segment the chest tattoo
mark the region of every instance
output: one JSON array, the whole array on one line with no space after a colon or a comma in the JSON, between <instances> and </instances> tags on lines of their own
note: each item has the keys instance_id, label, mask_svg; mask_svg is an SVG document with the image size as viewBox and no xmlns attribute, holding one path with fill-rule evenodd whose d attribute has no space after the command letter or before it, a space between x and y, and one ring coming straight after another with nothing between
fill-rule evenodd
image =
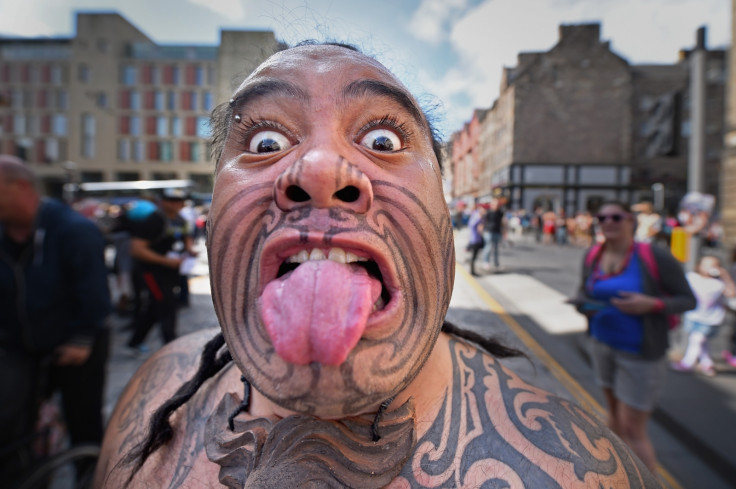
<instances>
[{"instance_id":1,"label":"chest tattoo","mask_svg":"<svg viewBox=\"0 0 736 489\"><path fill-rule=\"evenodd\" d=\"M227 429L227 417L240 402L234 394L227 394L207 423L204 439L207 457L220 466L220 483L231 488L338 487L371 488L591 488L605 489L659 487L650 473L599 420L572 403L526 383L491 357L460 341L451 341L453 381L438 404L438 410L428 430L417 441L414 413L410 402L396 410L385 413L380 426L381 439L374 443L371 438L371 416L328 421L309 416L293 416L283 419L259 418L240 413L235 419L234 430Z\"/></svg>"}]
</instances>

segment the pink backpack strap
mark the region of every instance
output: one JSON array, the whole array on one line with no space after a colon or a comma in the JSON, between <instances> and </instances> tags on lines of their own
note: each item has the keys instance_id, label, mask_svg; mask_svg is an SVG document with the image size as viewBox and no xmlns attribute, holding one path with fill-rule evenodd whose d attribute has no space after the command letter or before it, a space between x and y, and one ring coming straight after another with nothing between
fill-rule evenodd
<instances>
[{"instance_id":1,"label":"pink backpack strap","mask_svg":"<svg viewBox=\"0 0 736 489\"><path fill-rule=\"evenodd\" d=\"M586 267L590 267L601 252L602 244L600 243L595 243L590 249L588 253L585 258L585 262L584 263Z\"/></svg>"},{"instance_id":2,"label":"pink backpack strap","mask_svg":"<svg viewBox=\"0 0 736 489\"><path fill-rule=\"evenodd\" d=\"M637 251L640 257L656 282L659 283L660 279L658 267L652 251L650 243L643 243L639 242L635 245L637 246Z\"/></svg>"}]
</instances>

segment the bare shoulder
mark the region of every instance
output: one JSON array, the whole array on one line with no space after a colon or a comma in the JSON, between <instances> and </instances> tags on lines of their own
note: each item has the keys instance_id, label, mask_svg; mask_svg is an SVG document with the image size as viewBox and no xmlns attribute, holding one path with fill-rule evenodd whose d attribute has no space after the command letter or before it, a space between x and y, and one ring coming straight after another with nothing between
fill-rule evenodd
<instances>
[{"instance_id":1,"label":"bare shoulder","mask_svg":"<svg viewBox=\"0 0 736 489\"><path fill-rule=\"evenodd\" d=\"M453 382L431 427L419 439L412 459L401 474L402 482L411 487L484 487L489 483L511 487L580 488L594 487L613 488L659 488L657 480L620 439L609 430L602 421L573 402L531 385L491 356L462 341L450 341L453 363ZM461 463L450 463L451 459Z\"/></svg>"},{"instance_id":2,"label":"bare shoulder","mask_svg":"<svg viewBox=\"0 0 736 489\"><path fill-rule=\"evenodd\" d=\"M171 398L182 385L192 378L198 368L204 345L219 333L219 329L207 329L182 337L164 346L147 360L132 377L118 401L107 426L95 479L95 487L120 487L130 474L130 464L125 463L125 457L147 434L151 416L163 403ZM171 417L175 430L186 429L186 424L177 419L183 416L178 412ZM192 406L188 405L183 409L190 410Z\"/></svg>"}]
</instances>

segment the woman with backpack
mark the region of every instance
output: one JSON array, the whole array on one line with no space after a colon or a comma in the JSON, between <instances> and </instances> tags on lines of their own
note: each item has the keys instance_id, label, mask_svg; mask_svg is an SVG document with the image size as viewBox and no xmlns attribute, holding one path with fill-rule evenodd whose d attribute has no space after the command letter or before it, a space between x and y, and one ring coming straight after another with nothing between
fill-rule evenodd
<instances>
[{"instance_id":1,"label":"woman with backpack","mask_svg":"<svg viewBox=\"0 0 736 489\"><path fill-rule=\"evenodd\" d=\"M596 381L602 387L607 403L608 426L623 439L651 470L656 470L656 454L647 433L647 422L662 391L667 367L668 332L672 315L681 313L695 307L695 299L679 263L667 249L634 241L635 218L628 205L621 202L606 202L600 208L596 219L604 240L589 249L585 255L579 298L576 302L579 310L588 317L589 333L591 337L591 354Z\"/></svg>"}]
</instances>

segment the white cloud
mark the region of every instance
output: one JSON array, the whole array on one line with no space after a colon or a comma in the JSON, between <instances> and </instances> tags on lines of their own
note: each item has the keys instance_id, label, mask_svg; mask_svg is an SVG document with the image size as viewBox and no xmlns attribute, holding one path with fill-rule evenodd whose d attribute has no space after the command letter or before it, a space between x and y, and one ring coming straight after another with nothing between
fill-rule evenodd
<instances>
[{"instance_id":1,"label":"white cloud","mask_svg":"<svg viewBox=\"0 0 736 489\"><path fill-rule=\"evenodd\" d=\"M412 16L407 27L409 32L419 40L436 45L446 40L447 36L447 25L455 15L466 7L467 0L422 0L421 4Z\"/></svg>"},{"instance_id":2,"label":"white cloud","mask_svg":"<svg viewBox=\"0 0 736 489\"><path fill-rule=\"evenodd\" d=\"M12 1L0 2L0 34L22 36L26 37L59 35L59 31L50 24L43 20L45 7L43 0L25 0L21 9L17 3Z\"/></svg>"},{"instance_id":3,"label":"white cloud","mask_svg":"<svg viewBox=\"0 0 736 489\"><path fill-rule=\"evenodd\" d=\"M503 66L516 66L518 52L545 52L558 42L558 25L590 22L601 22L601 40L611 42L612 49L631 63L659 62L664 63L675 63L679 49L693 47L695 40L695 32L699 26L708 24L708 43L710 47L722 46L730 42L730 4L722 0L605 0L596 2L584 0L488 0L481 5L467 11L452 24L448 39L457 55L457 62L439 80L425 72L418 76L428 88L446 102L448 125L456 130L471 117L474 109L489 107L498 96ZM467 100L471 103L454 104L452 100Z\"/></svg>"},{"instance_id":4,"label":"white cloud","mask_svg":"<svg viewBox=\"0 0 736 489\"><path fill-rule=\"evenodd\" d=\"M235 20L242 19L245 14L241 0L187 0L191 3L208 9L231 20Z\"/></svg>"}]
</instances>

